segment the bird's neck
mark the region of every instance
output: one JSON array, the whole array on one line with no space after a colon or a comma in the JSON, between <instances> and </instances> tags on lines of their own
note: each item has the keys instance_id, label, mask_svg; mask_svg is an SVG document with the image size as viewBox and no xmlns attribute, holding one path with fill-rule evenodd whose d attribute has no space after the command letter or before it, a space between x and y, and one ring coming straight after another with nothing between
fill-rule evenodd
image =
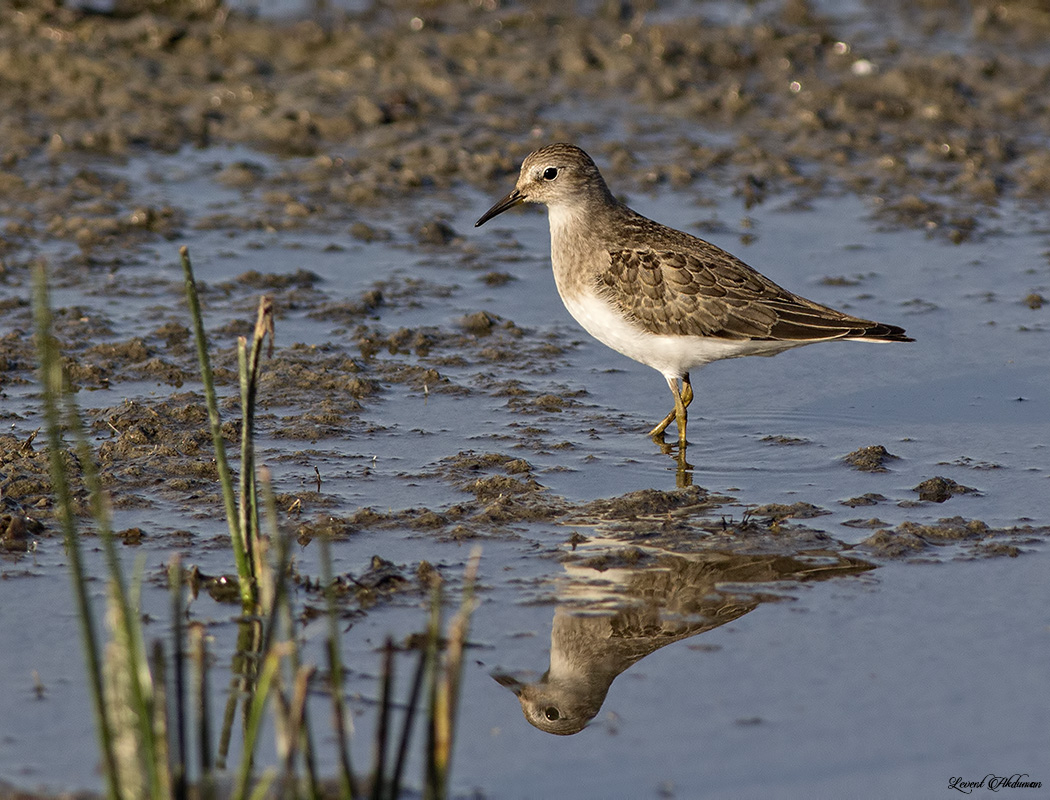
<instances>
[{"instance_id":1,"label":"bird's neck","mask_svg":"<svg viewBox=\"0 0 1050 800\"><path fill-rule=\"evenodd\" d=\"M587 207L583 204L556 204L549 207L549 220L552 243L575 239L582 237L586 238L590 228L589 222L590 216Z\"/></svg>"},{"instance_id":2,"label":"bird's neck","mask_svg":"<svg viewBox=\"0 0 1050 800\"><path fill-rule=\"evenodd\" d=\"M555 280L560 293L563 298L584 292L593 285L594 275L607 267L607 240L618 228L619 205L606 202L587 202L586 198L577 197L575 202L568 204L556 204L549 206L549 219L551 239L551 257Z\"/></svg>"}]
</instances>

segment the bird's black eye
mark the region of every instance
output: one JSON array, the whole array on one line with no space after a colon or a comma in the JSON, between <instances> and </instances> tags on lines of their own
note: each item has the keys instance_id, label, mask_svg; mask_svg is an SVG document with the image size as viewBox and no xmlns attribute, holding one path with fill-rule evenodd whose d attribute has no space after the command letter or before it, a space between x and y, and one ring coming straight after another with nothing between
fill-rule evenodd
<instances>
[{"instance_id":1,"label":"bird's black eye","mask_svg":"<svg viewBox=\"0 0 1050 800\"><path fill-rule=\"evenodd\" d=\"M551 181L557 177L558 173L558 169L555 167L549 167L544 170L542 177L546 180Z\"/></svg>"},{"instance_id":2,"label":"bird's black eye","mask_svg":"<svg viewBox=\"0 0 1050 800\"><path fill-rule=\"evenodd\" d=\"M560 717L560 713L556 707L548 707L544 710L544 714L547 720L552 721L557 721ZM556 172L552 167L548 172L552 171L552 170Z\"/></svg>"}]
</instances>

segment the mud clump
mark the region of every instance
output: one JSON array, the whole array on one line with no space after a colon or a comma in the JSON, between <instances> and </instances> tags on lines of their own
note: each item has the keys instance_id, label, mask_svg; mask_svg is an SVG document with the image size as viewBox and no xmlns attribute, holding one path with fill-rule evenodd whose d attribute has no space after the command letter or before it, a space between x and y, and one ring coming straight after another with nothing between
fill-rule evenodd
<instances>
[{"instance_id":1,"label":"mud clump","mask_svg":"<svg viewBox=\"0 0 1050 800\"><path fill-rule=\"evenodd\" d=\"M981 520L966 520L960 517L955 517L940 520L937 524L930 525L908 522L903 523L898 527L898 531L913 534L926 541L934 543L952 542L987 537L990 533L990 527Z\"/></svg>"},{"instance_id":2,"label":"mud clump","mask_svg":"<svg viewBox=\"0 0 1050 800\"><path fill-rule=\"evenodd\" d=\"M483 478L479 478L473 482L464 486L463 489L473 494L481 502L491 501L509 495L517 495L528 494L540 491L544 491L544 487L531 478L523 480L503 475L494 475Z\"/></svg>"},{"instance_id":3,"label":"mud clump","mask_svg":"<svg viewBox=\"0 0 1050 800\"><path fill-rule=\"evenodd\" d=\"M769 517L777 521L789 518L808 519L830 514L827 510L806 502L798 502L790 505L782 504L769 504L753 508L751 513L758 516Z\"/></svg>"},{"instance_id":4,"label":"mud clump","mask_svg":"<svg viewBox=\"0 0 1050 800\"><path fill-rule=\"evenodd\" d=\"M481 281L486 285L492 287L498 287L506 285L516 280L514 276L509 273L501 271L491 271L481 276Z\"/></svg>"},{"instance_id":5,"label":"mud clump","mask_svg":"<svg viewBox=\"0 0 1050 800\"><path fill-rule=\"evenodd\" d=\"M45 447L35 447L36 432L24 440L11 434L0 434L0 494L6 514L9 509L13 515L7 526L16 525L10 534L17 539L19 523L13 521L25 514L24 509L49 510L52 505L52 489L49 457ZM74 501L82 511L86 511L86 496L78 460L72 452L66 451L63 455Z\"/></svg>"},{"instance_id":6,"label":"mud clump","mask_svg":"<svg viewBox=\"0 0 1050 800\"><path fill-rule=\"evenodd\" d=\"M586 396L586 389L579 389L558 394L548 393L535 396L510 396L507 403L507 407L517 413L532 415L547 413L560 413L569 408L581 405L576 398Z\"/></svg>"},{"instance_id":7,"label":"mud clump","mask_svg":"<svg viewBox=\"0 0 1050 800\"><path fill-rule=\"evenodd\" d=\"M900 559L919 554L927 548L927 543L916 534L905 531L896 532L884 529L876 532L862 541L859 545L873 554L890 559Z\"/></svg>"},{"instance_id":8,"label":"mud clump","mask_svg":"<svg viewBox=\"0 0 1050 800\"><path fill-rule=\"evenodd\" d=\"M318 304L316 308L308 313L309 318L340 322L347 324L359 322L363 318L372 314L384 304L384 297L382 291L378 289L371 289L362 293L356 301L326 301Z\"/></svg>"},{"instance_id":9,"label":"mud clump","mask_svg":"<svg viewBox=\"0 0 1050 800\"><path fill-rule=\"evenodd\" d=\"M605 521L636 520L640 518L660 514L692 514L715 507L719 503L705 490L696 485L686 488L668 491L650 489L633 492L616 498L595 500L580 507L577 512L580 516L591 517L597 520Z\"/></svg>"},{"instance_id":10,"label":"mud clump","mask_svg":"<svg viewBox=\"0 0 1050 800\"><path fill-rule=\"evenodd\" d=\"M780 435L768 435L761 438L761 441L774 445L785 446L795 446L808 444L809 440L805 438Z\"/></svg>"},{"instance_id":11,"label":"mud clump","mask_svg":"<svg viewBox=\"0 0 1050 800\"><path fill-rule=\"evenodd\" d=\"M554 394L545 394L536 398L532 401L532 405L536 410L550 412L562 412L572 401Z\"/></svg>"},{"instance_id":12,"label":"mud clump","mask_svg":"<svg viewBox=\"0 0 1050 800\"><path fill-rule=\"evenodd\" d=\"M650 559L645 552L636 547L627 547L611 552L585 559L579 562L581 566L587 567L602 572L611 569L630 569L637 568Z\"/></svg>"},{"instance_id":13,"label":"mud clump","mask_svg":"<svg viewBox=\"0 0 1050 800\"><path fill-rule=\"evenodd\" d=\"M888 472L886 465L887 461L897 460L898 457L888 452L883 445L875 445L861 448L846 455L843 460L848 465L859 471L870 472Z\"/></svg>"},{"instance_id":14,"label":"mud clump","mask_svg":"<svg viewBox=\"0 0 1050 800\"><path fill-rule=\"evenodd\" d=\"M292 287L301 289L310 288L322 280L320 276L311 271L299 268L293 273L261 273L255 270L250 270L238 276L233 282L243 287L264 291L273 291Z\"/></svg>"},{"instance_id":15,"label":"mud clump","mask_svg":"<svg viewBox=\"0 0 1050 800\"><path fill-rule=\"evenodd\" d=\"M358 575L349 572L334 576L334 588L336 596L344 600L353 599L361 612L374 606L378 603L400 595L422 595L430 591L435 580L440 580L439 570L425 560L418 563L414 569L393 562L373 554L367 569ZM321 593L325 590L321 584L304 581L305 588Z\"/></svg>"},{"instance_id":16,"label":"mud clump","mask_svg":"<svg viewBox=\"0 0 1050 800\"><path fill-rule=\"evenodd\" d=\"M478 336L486 336L493 332L498 326L508 330L518 330L520 336L520 331L514 323L503 319L499 316L486 311L478 311L461 317L457 322L458 326L468 333Z\"/></svg>"},{"instance_id":17,"label":"mud clump","mask_svg":"<svg viewBox=\"0 0 1050 800\"><path fill-rule=\"evenodd\" d=\"M954 517L941 519L936 524L902 523L894 530L880 529L858 545L877 556L889 559L941 558L946 556L961 559L1003 556L1016 557L1021 551L1021 545L1030 541L1039 541L1050 532L1050 528L1029 526L999 529L992 528L983 521ZM943 553L937 553L936 549L943 549Z\"/></svg>"},{"instance_id":18,"label":"mud clump","mask_svg":"<svg viewBox=\"0 0 1050 800\"><path fill-rule=\"evenodd\" d=\"M217 470L212 455L212 445L203 398L195 393L180 393L156 402L126 401L122 406L85 411L90 429L97 435L109 436L97 446L97 458L103 483L111 493L114 503L119 507L151 505L150 493L176 500L184 499L188 493L205 502L207 498L218 499ZM223 431L231 445L239 435L239 426L226 425Z\"/></svg>"},{"instance_id":19,"label":"mud clump","mask_svg":"<svg viewBox=\"0 0 1050 800\"><path fill-rule=\"evenodd\" d=\"M348 588L352 587L359 603L364 607L374 604L378 595L390 595L401 591L408 587L419 588L404 574L404 570L393 563L378 556L373 556L368 570L355 578L348 575L341 576L343 585Z\"/></svg>"},{"instance_id":20,"label":"mud clump","mask_svg":"<svg viewBox=\"0 0 1050 800\"><path fill-rule=\"evenodd\" d=\"M865 494L841 501L841 504L854 508L861 506L869 506L878 504L878 503L887 501L886 497L878 493L865 493Z\"/></svg>"},{"instance_id":21,"label":"mud clump","mask_svg":"<svg viewBox=\"0 0 1050 800\"><path fill-rule=\"evenodd\" d=\"M523 474L532 472L532 467L526 460L500 453L491 452L487 453L476 453L472 451L463 451L456 455L444 459L438 464L440 473L446 476L454 478L493 469L501 469L514 474Z\"/></svg>"},{"instance_id":22,"label":"mud clump","mask_svg":"<svg viewBox=\"0 0 1050 800\"><path fill-rule=\"evenodd\" d=\"M361 221L357 221L351 225L349 232L352 237L358 240L368 243L380 241L388 241L394 237L390 231L377 227Z\"/></svg>"},{"instance_id":23,"label":"mud clump","mask_svg":"<svg viewBox=\"0 0 1050 800\"><path fill-rule=\"evenodd\" d=\"M986 557L1006 557L1015 558L1021 555L1022 550L1017 546L1009 543L990 543L984 546L981 553Z\"/></svg>"},{"instance_id":24,"label":"mud clump","mask_svg":"<svg viewBox=\"0 0 1050 800\"><path fill-rule=\"evenodd\" d=\"M416 232L416 238L418 243L424 245L446 246L460 238L454 229L447 223L442 220L433 220L422 225Z\"/></svg>"},{"instance_id":25,"label":"mud clump","mask_svg":"<svg viewBox=\"0 0 1050 800\"><path fill-rule=\"evenodd\" d=\"M0 551L20 553L32 551L36 547L35 537L43 533L44 527L41 522L28 514L17 503L5 499L0 506L0 540Z\"/></svg>"},{"instance_id":26,"label":"mud clump","mask_svg":"<svg viewBox=\"0 0 1050 800\"><path fill-rule=\"evenodd\" d=\"M962 494L979 494L978 490L958 484L953 480L938 476L922 482L915 487L913 491L918 492L920 500L938 503L943 503L955 495Z\"/></svg>"}]
</instances>

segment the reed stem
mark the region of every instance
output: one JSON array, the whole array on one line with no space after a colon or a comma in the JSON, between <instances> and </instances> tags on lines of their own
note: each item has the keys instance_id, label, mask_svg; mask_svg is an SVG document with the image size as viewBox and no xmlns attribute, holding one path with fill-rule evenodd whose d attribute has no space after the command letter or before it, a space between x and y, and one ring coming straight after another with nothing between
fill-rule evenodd
<instances>
[{"instance_id":1,"label":"reed stem","mask_svg":"<svg viewBox=\"0 0 1050 800\"><path fill-rule=\"evenodd\" d=\"M199 363L219 477L233 552L239 578L239 592L246 613L251 613L256 603L256 592L253 572L247 554L243 530L240 525L238 508L227 458L213 375L208 352L208 345L203 323L201 309L188 249L184 245L179 251L184 274L186 294L195 336Z\"/></svg>"}]
</instances>

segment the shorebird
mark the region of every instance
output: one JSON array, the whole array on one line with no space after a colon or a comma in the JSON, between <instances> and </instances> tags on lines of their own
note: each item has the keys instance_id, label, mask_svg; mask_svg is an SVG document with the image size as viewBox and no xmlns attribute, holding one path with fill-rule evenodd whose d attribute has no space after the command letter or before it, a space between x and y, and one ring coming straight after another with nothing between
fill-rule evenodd
<instances>
[{"instance_id":1,"label":"shorebird","mask_svg":"<svg viewBox=\"0 0 1050 800\"><path fill-rule=\"evenodd\" d=\"M650 220L615 199L592 159L580 147L558 142L535 151L524 160L514 189L482 215L475 227L526 201L548 206L552 264L557 290L567 310L589 334L613 349L662 373L674 396L674 408L649 433L660 442L668 425L675 421L681 450L686 444L687 409L694 397L689 372L716 360L754 355L771 356L788 349L822 341L914 342L902 328L849 315L791 293L724 250L700 238Z\"/></svg>"}]
</instances>

